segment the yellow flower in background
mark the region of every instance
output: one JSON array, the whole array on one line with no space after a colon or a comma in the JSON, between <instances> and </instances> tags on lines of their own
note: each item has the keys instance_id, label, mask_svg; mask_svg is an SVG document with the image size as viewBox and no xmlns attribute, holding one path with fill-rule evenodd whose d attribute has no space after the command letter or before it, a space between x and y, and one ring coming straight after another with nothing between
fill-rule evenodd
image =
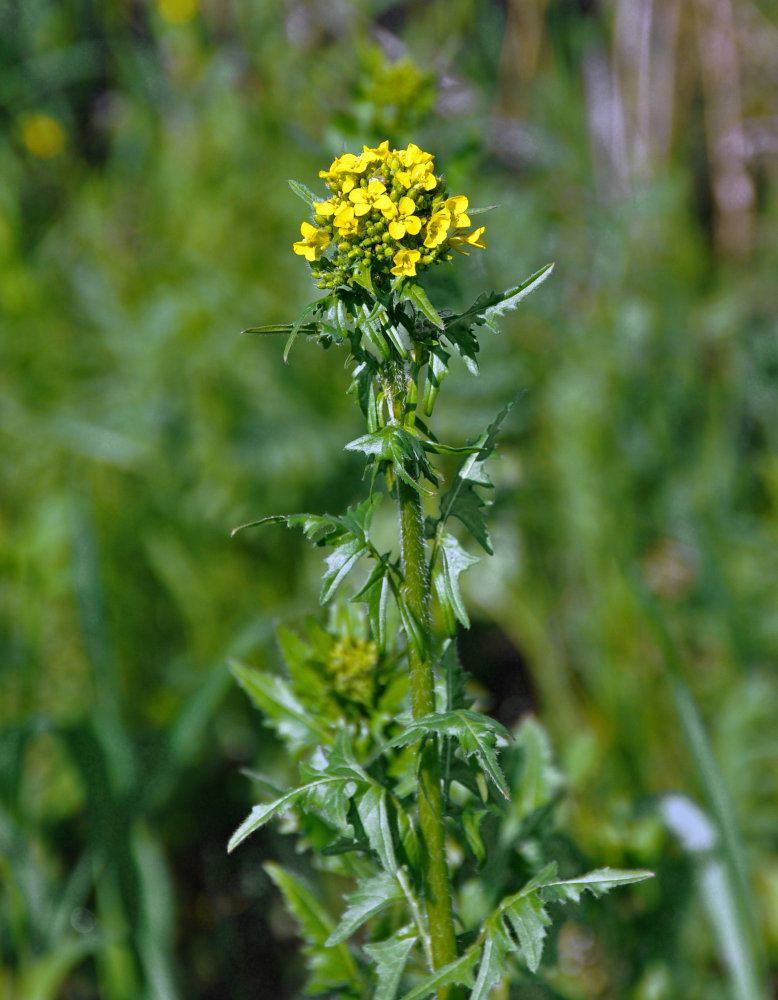
<instances>
[{"instance_id":1,"label":"yellow flower in background","mask_svg":"<svg viewBox=\"0 0 778 1000\"><path fill-rule=\"evenodd\" d=\"M485 248L486 244L480 240L485 230L485 227L481 227L468 234L464 234L460 235L456 234L450 237L449 243L452 248L465 255L469 255L469 251L462 248L466 246Z\"/></svg>"},{"instance_id":2,"label":"yellow flower in background","mask_svg":"<svg viewBox=\"0 0 778 1000\"><path fill-rule=\"evenodd\" d=\"M44 113L35 113L23 119L21 131L22 140L29 152L40 158L47 159L55 157L63 151L67 139L62 125L54 118Z\"/></svg>"},{"instance_id":3,"label":"yellow flower in background","mask_svg":"<svg viewBox=\"0 0 778 1000\"><path fill-rule=\"evenodd\" d=\"M187 23L194 19L198 12L199 6L199 0L157 0L157 8L162 18L171 24L180 25Z\"/></svg>"},{"instance_id":4,"label":"yellow flower in background","mask_svg":"<svg viewBox=\"0 0 778 1000\"><path fill-rule=\"evenodd\" d=\"M398 276L416 276L416 266L421 256L420 251L416 250L407 250L403 249L394 255L394 266L391 270L391 273Z\"/></svg>"},{"instance_id":5,"label":"yellow flower in background","mask_svg":"<svg viewBox=\"0 0 778 1000\"><path fill-rule=\"evenodd\" d=\"M404 237L406 232L412 235L418 234L421 228L421 220L414 214L416 209L414 201L406 196L401 198L396 207L390 202L396 216L389 224L388 229L392 238L398 241Z\"/></svg>"},{"instance_id":6,"label":"yellow flower in background","mask_svg":"<svg viewBox=\"0 0 778 1000\"><path fill-rule=\"evenodd\" d=\"M296 254L304 256L310 263L318 258L323 252L330 242L330 236L326 231L315 227L309 223L304 221L301 225L301 233L304 239L293 244L293 249Z\"/></svg>"}]
</instances>

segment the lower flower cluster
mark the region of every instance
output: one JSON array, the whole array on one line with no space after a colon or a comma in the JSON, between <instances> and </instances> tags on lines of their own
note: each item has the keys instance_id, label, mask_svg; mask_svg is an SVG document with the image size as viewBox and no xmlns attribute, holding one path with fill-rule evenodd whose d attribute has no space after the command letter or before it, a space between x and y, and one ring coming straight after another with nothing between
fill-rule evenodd
<instances>
[{"instance_id":1,"label":"lower flower cluster","mask_svg":"<svg viewBox=\"0 0 778 1000\"><path fill-rule=\"evenodd\" d=\"M449 196L443 178L434 173L434 157L413 144L402 150L390 150L387 139L375 148L364 147L360 155L345 153L334 161L328 171L319 172L332 193L328 199L313 203L313 221L301 224L302 239L294 243L293 250L309 262L320 287L332 287L353 282L355 274L367 266L374 275L414 276L434 263L452 259L451 249L468 254L471 247L483 247L484 226L473 230L467 213L468 199L463 195Z\"/></svg>"}]
</instances>

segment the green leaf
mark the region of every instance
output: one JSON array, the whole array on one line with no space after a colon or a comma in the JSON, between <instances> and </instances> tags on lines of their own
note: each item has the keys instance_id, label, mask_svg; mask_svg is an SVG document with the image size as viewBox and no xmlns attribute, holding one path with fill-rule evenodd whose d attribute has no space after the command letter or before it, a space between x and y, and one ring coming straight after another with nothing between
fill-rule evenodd
<instances>
[{"instance_id":1,"label":"green leaf","mask_svg":"<svg viewBox=\"0 0 778 1000\"><path fill-rule=\"evenodd\" d=\"M387 807L387 791L380 786L373 784L356 801L357 812L371 848L376 852L384 870L392 875L396 873L398 867L394 850L393 837Z\"/></svg>"},{"instance_id":2,"label":"green leaf","mask_svg":"<svg viewBox=\"0 0 778 1000\"><path fill-rule=\"evenodd\" d=\"M483 321L496 332L498 332L497 319L510 309L516 308L518 304L550 276L554 267L554 263L549 263L518 285L503 292L500 301L490 306L482 313Z\"/></svg>"},{"instance_id":3,"label":"green leaf","mask_svg":"<svg viewBox=\"0 0 778 1000\"><path fill-rule=\"evenodd\" d=\"M333 948L326 945L335 923L308 887L288 871L276 864L264 863L263 868L281 892L288 907L299 923L301 934L305 942L304 952L308 958L311 975L306 987L305 993L320 993L357 982L359 978L356 964L345 944Z\"/></svg>"},{"instance_id":4,"label":"green leaf","mask_svg":"<svg viewBox=\"0 0 778 1000\"><path fill-rule=\"evenodd\" d=\"M367 604L369 620L373 638L380 653L385 652L387 639L387 620L388 602L391 591L390 581L388 577L389 569L384 561L376 565L367 582L353 600L364 600Z\"/></svg>"},{"instance_id":5,"label":"green leaf","mask_svg":"<svg viewBox=\"0 0 778 1000\"><path fill-rule=\"evenodd\" d=\"M483 293L474 304L462 313L446 319L447 333L450 328L456 328L469 325L487 323L494 328L494 320L509 308L514 308L525 297L538 287L551 273L554 267L554 263L549 263L518 285L501 292L493 292Z\"/></svg>"},{"instance_id":6,"label":"green leaf","mask_svg":"<svg viewBox=\"0 0 778 1000\"><path fill-rule=\"evenodd\" d=\"M471 946L461 957L438 970L426 978L412 990L403 996L402 1000L422 1000L430 994L445 986L459 984L469 987L473 987L473 969L478 956Z\"/></svg>"},{"instance_id":7,"label":"green leaf","mask_svg":"<svg viewBox=\"0 0 778 1000\"><path fill-rule=\"evenodd\" d=\"M308 207L312 209L314 202L322 200L322 199L316 197L312 191L303 184L293 179L289 179L288 183L292 191L305 202Z\"/></svg>"},{"instance_id":8,"label":"green leaf","mask_svg":"<svg viewBox=\"0 0 778 1000\"><path fill-rule=\"evenodd\" d=\"M396 805L395 810L395 821L398 831L400 843L409 867L413 870L417 870L420 860L420 843L411 818L406 810L400 806Z\"/></svg>"},{"instance_id":9,"label":"green leaf","mask_svg":"<svg viewBox=\"0 0 778 1000\"><path fill-rule=\"evenodd\" d=\"M268 325L246 328L241 331L241 335L248 334L262 335L283 334L289 334L293 328L295 324L270 324ZM314 334L317 330L316 324L305 324L300 327L300 331L306 334Z\"/></svg>"},{"instance_id":10,"label":"green leaf","mask_svg":"<svg viewBox=\"0 0 778 1000\"><path fill-rule=\"evenodd\" d=\"M461 521L488 554L493 552L484 514L487 502L475 491L475 487L492 487L482 464L494 453L501 425L521 394L517 395L504 406L482 434L469 446L472 450L459 469L450 489L441 497L437 524L441 526L452 516Z\"/></svg>"},{"instance_id":11,"label":"green leaf","mask_svg":"<svg viewBox=\"0 0 778 1000\"><path fill-rule=\"evenodd\" d=\"M299 700L282 678L244 665L234 660L229 663L231 672L256 707L263 712L267 722L293 750L313 746L322 741L328 745L332 739L331 734Z\"/></svg>"},{"instance_id":12,"label":"green leaf","mask_svg":"<svg viewBox=\"0 0 778 1000\"><path fill-rule=\"evenodd\" d=\"M441 498L439 523L444 524L451 517L456 517L468 530L472 536L490 556L494 553L484 513L487 503L474 489L473 484L456 478L451 489Z\"/></svg>"},{"instance_id":13,"label":"green leaf","mask_svg":"<svg viewBox=\"0 0 778 1000\"><path fill-rule=\"evenodd\" d=\"M423 288L419 285L413 282L405 281L402 285L400 291L401 296L408 300L438 329L444 330L444 323L437 311L432 304Z\"/></svg>"},{"instance_id":14,"label":"green leaf","mask_svg":"<svg viewBox=\"0 0 778 1000\"><path fill-rule=\"evenodd\" d=\"M530 971L535 973L540 963L547 926L551 924L551 920L537 896L530 894L518 900L513 904L505 908L504 915L510 925L517 940L525 961Z\"/></svg>"},{"instance_id":15,"label":"green leaf","mask_svg":"<svg viewBox=\"0 0 778 1000\"><path fill-rule=\"evenodd\" d=\"M444 532L440 541L438 551L441 558L441 569L435 572L434 581L441 605L449 607L457 619L464 627L469 628L470 623L461 593L459 579L464 572L479 561L478 557L472 556L462 548L453 536Z\"/></svg>"},{"instance_id":16,"label":"green leaf","mask_svg":"<svg viewBox=\"0 0 778 1000\"><path fill-rule=\"evenodd\" d=\"M553 268L553 264L549 264L520 284L503 292L494 292L482 294L473 305L462 313L446 317L444 321L445 329L440 338L452 347L460 356L472 374L478 375L477 355L479 351L479 343L474 331L475 327L485 324L497 333L496 320L508 309L513 308L548 276Z\"/></svg>"},{"instance_id":17,"label":"green leaf","mask_svg":"<svg viewBox=\"0 0 778 1000\"><path fill-rule=\"evenodd\" d=\"M316 656L312 647L303 641L298 635L279 625L276 629L277 638L282 655L290 676L295 694L299 697L307 711L320 710L331 692L331 686L315 663ZM333 641L328 635L327 647L320 658L325 660Z\"/></svg>"},{"instance_id":18,"label":"green leaf","mask_svg":"<svg viewBox=\"0 0 778 1000\"><path fill-rule=\"evenodd\" d=\"M393 594L407 642L423 660L427 649L427 640L426 633L415 614L406 601L401 590L394 582L390 580Z\"/></svg>"},{"instance_id":19,"label":"green leaf","mask_svg":"<svg viewBox=\"0 0 778 1000\"><path fill-rule=\"evenodd\" d=\"M366 545L359 538L350 538L338 545L326 559L326 570L323 577L319 601L323 605L329 601L343 581L345 577L367 551Z\"/></svg>"},{"instance_id":20,"label":"green leaf","mask_svg":"<svg viewBox=\"0 0 778 1000\"><path fill-rule=\"evenodd\" d=\"M360 879L355 890L346 897L347 906L336 929L331 932L325 943L329 946L337 945L347 940L360 926L387 906L403 900L404 896L400 886L394 877L385 872L372 877Z\"/></svg>"},{"instance_id":21,"label":"green leaf","mask_svg":"<svg viewBox=\"0 0 778 1000\"><path fill-rule=\"evenodd\" d=\"M468 694L466 687L467 682L470 676L462 666L458 654L456 642L449 638L444 644L440 659L441 669L445 677L445 707L447 711L470 708L474 702L474 698Z\"/></svg>"},{"instance_id":22,"label":"green leaf","mask_svg":"<svg viewBox=\"0 0 778 1000\"><path fill-rule=\"evenodd\" d=\"M377 985L373 1000L395 1000L396 994L409 954L417 940L417 936L406 929L403 929L387 940L365 945L364 950L375 964Z\"/></svg>"},{"instance_id":23,"label":"green leaf","mask_svg":"<svg viewBox=\"0 0 778 1000\"><path fill-rule=\"evenodd\" d=\"M422 402L423 413L427 416L431 416L438 393L443 380L450 373L447 365L450 355L440 344L435 344L431 347Z\"/></svg>"},{"instance_id":24,"label":"green leaf","mask_svg":"<svg viewBox=\"0 0 778 1000\"><path fill-rule=\"evenodd\" d=\"M345 805L341 802L353 788L353 777L334 775L323 773L302 785L291 790L272 802L254 806L248 817L237 829L228 843L228 852L232 851L245 839L273 818L284 813L306 799L310 799L328 814L338 819L345 815Z\"/></svg>"},{"instance_id":25,"label":"green leaf","mask_svg":"<svg viewBox=\"0 0 778 1000\"><path fill-rule=\"evenodd\" d=\"M486 859L486 848L483 841L480 830L480 826L483 819L487 814L487 810L479 810L477 811L463 811L461 815L462 828L468 845L472 851L477 863L479 869L482 867Z\"/></svg>"},{"instance_id":26,"label":"green leaf","mask_svg":"<svg viewBox=\"0 0 778 1000\"><path fill-rule=\"evenodd\" d=\"M556 881L549 881L540 887L544 898L548 899L578 902L583 891L587 890L596 896L600 896L614 888L624 885L637 883L653 877L654 873L647 870L625 870L606 868L594 870L584 875L571 879Z\"/></svg>"},{"instance_id":27,"label":"green leaf","mask_svg":"<svg viewBox=\"0 0 778 1000\"><path fill-rule=\"evenodd\" d=\"M547 733L535 718L528 716L521 723L515 735L515 744L520 760L520 768L518 780L514 786L514 806L518 818L522 820L551 802L561 787L564 779L554 763L552 749Z\"/></svg>"},{"instance_id":28,"label":"green leaf","mask_svg":"<svg viewBox=\"0 0 778 1000\"><path fill-rule=\"evenodd\" d=\"M497 760L494 747L507 744L509 733L500 723L480 713L469 710L461 710L430 714L409 723L403 731L390 742L387 746L405 746L434 734L456 738L465 757L475 756L483 771L505 798L510 798L510 792Z\"/></svg>"},{"instance_id":29,"label":"green leaf","mask_svg":"<svg viewBox=\"0 0 778 1000\"><path fill-rule=\"evenodd\" d=\"M295 339L302 328L305 324L305 321L310 314L320 308L322 300L318 300L305 307L298 318L293 325L284 348L283 357L284 363L288 363L288 357Z\"/></svg>"},{"instance_id":30,"label":"green leaf","mask_svg":"<svg viewBox=\"0 0 778 1000\"><path fill-rule=\"evenodd\" d=\"M498 203L489 206L473 208L469 206L467 210L467 215L470 216L482 214L493 210L499 207Z\"/></svg>"},{"instance_id":31,"label":"green leaf","mask_svg":"<svg viewBox=\"0 0 778 1000\"><path fill-rule=\"evenodd\" d=\"M512 943L501 927L500 932L487 934L486 938L481 947L478 973L469 1000L484 1000L493 988L500 983L507 973L505 958L507 953L511 950Z\"/></svg>"},{"instance_id":32,"label":"green leaf","mask_svg":"<svg viewBox=\"0 0 778 1000\"><path fill-rule=\"evenodd\" d=\"M390 462L396 475L422 495L432 495L430 491L421 486L418 480L423 476L436 485L438 480L430 465L421 442L409 429L392 424L351 441L345 445L345 450L360 451L373 460Z\"/></svg>"},{"instance_id":33,"label":"green leaf","mask_svg":"<svg viewBox=\"0 0 778 1000\"><path fill-rule=\"evenodd\" d=\"M445 333L441 335L441 340L450 345L460 356L471 374L478 375L479 369L477 358L480 347L477 337L472 332L473 323L458 323L447 317L445 321L446 326Z\"/></svg>"},{"instance_id":34,"label":"green leaf","mask_svg":"<svg viewBox=\"0 0 778 1000\"><path fill-rule=\"evenodd\" d=\"M354 273L354 277L358 284L372 296L375 294L372 280L372 276L369 262L364 261Z\"/></svg>"},{"instance_id":35,"label":"green leaf","mask_svg":"<svg viewBox=\"0 0 778 1000\"><path fill-rule=\"evenodd\" d=\"M421 1000L443 985L457 983L473 987L468 1000L485 1000L489 993L507 974L506 959L509 954L521 955L531 971L536 971L541 959L546 930L551 920L543 905L544 897L562 901L577 900L584 888L599 893L619 885L638 882L652 876L652 872L603 869L574 879L560 881L556 879L556 865L552 863L531 880L517 893L504 899L486 919L476 940L458 960L429 976L402 1000ZM473 971L478 965L477 978L473 982Z\"/></svg>"}]
</instances>

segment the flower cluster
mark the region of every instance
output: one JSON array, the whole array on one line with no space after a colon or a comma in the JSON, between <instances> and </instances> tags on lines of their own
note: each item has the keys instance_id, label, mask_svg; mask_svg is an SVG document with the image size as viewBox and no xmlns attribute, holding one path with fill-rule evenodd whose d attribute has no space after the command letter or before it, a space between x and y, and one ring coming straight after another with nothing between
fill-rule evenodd
<instances>
[{"instance_id":1,"label":"flower cluster","mask_svg":"<svg viewBox=\"0 0 778 1000\"><path fill-rule=\"evenodd\" d=\"M388 139L375 148L364 147L360 155L345 153L333 162L329 170L319 172L333 195L326 200L313 203L313 223L303 222L301 226L302 239L293 244L294 252L307 258L321 288L353 282L353 274L367 264L374 275L413 276L437 261L451 260L451 249L467 254L470 247L483 247L484 226L473 230L467 213L468 199L462 195L448 196L443 178L435 175L432 155L411 144L405 150L390 150Z\"/></svg>"}]
</instances>

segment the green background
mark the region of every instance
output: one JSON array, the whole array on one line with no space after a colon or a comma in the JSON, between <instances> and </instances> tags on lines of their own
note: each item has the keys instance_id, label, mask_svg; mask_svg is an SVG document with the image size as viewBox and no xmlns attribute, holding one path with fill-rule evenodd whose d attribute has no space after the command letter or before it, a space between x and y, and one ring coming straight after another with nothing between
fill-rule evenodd
<instances>
[{"instance_id":1,"label":"green background","mask_svg":"<svg viewBox=\"0 0 778 1000\"><path fill-rule=\"evenodd\" d=\"M237 336L243 327L291 320L315 295L304 261L290 252L306 210L285 184L291 176L314 188L334 155L385 139L431 150L452 191L495 210L483 217L488 247L425 282L438 307L460 307L485 288L506 288L554 259L554 276L483 342L480 378L457 367L441 394L441 436L451 441L476 435L511 394L526 389L501 438L492 526L497 555L468 575L472 629L460 642L483 706L509 725L531 707L547 728L568 781L559 821L583 864L652 867L658 876L619 905L607 899L567 916L537 996L650 1000L738 997L738 968L778 969L778 604L778 405L778 8L773 0L665 0L388 3L4 0L0 12L0 987L13 1000L292 997L300 981L296 933L260 863L293 851L280 830L265 831L229 858L224 846L253 799L246 766L288 776L287 762L226 671L228 657L280 669L273 622L297 623L315 607L321 561L296 535L273 527L228 538L234 524L271 513L340 510L363 495L360 462L341 447L361 432L341 354L298 342L286 367L280 340ZM663 797L678 792L697 803L719 829L713 856L696 856L663 822ZM730 904L705 896L702 876L711 862L724 864L744 927L741 951L728 961L715 927ZM708 742L694 744L690 703L703 721Z\"/></svg>"}]
</instances>

